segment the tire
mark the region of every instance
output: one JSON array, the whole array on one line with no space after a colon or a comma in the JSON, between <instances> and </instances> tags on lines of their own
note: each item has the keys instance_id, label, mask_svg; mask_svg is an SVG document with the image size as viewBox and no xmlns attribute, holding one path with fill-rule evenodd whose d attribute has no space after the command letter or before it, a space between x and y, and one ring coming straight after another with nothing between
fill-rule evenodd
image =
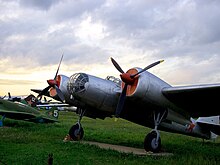
<instances>
[{"instance_id":1,"label":"tire","mask_svg":"<svg viewBox=\"0 0 220 165\"><path fill-rule=\"evenodd\" d=\"M79 124L76 124L74 125L70 128L69 133L70 137L75 141L78 141L82 139L84 135L84 131L82 127L81 126L79 131Z\"/></svg>"},{"instance_id":2,"label":"tire","mask_svg":"<svg viewBox=\"0 0 220 165\"><path fill-rule=\"evenodd\" d=\"M150 151L156 153L158 153L161 149L161 139L159 136L158 143L156 143L157 135L158 134L154 131L150 133L145 137L144 144L144 148L147 152Z\"/></svg>"}]
</instances>

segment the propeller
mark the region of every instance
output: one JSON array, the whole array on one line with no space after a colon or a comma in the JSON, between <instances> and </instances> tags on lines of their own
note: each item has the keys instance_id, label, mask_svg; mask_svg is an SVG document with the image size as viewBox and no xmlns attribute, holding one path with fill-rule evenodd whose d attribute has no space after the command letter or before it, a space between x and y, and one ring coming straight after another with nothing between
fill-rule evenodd
<instances>
[{"instance_id":1,"label":"propeller","mask_svg":"<svg viewBox=\"0 0 220 165\"><path fill-rule=\"evenodd\" d=\"M143 69L136 73L135 74L125 73L118 63L111 57L111 60L116 69L121 73L120 78L121 76L121 79L124 83L125 84L119 99L115 113L115 117L118 118L120 115L123 109L126 97L126 96L128 85L133 85L138 75L147 70L159 64L165 60L161 60L153 63L149 65Z\"/></svg>"},{"instance_id":2,"label":"propeller","mask_svg":"<svg viewBox=\"0 0 220 165\"><path fill-rule=\"evenodd\" d=\"M57 69L54 79L47 80L47 82L49 86L48 86L41 91L37 97L37 98L41 96L46 94L50 88L54 88L55 89L58 96L62 102L65 102L65 98L62 92L58 87L58 83L60 82L57 81L57 77L61 63L63 58L63 53L62 55Z\"/></svg>"}]
</instances>

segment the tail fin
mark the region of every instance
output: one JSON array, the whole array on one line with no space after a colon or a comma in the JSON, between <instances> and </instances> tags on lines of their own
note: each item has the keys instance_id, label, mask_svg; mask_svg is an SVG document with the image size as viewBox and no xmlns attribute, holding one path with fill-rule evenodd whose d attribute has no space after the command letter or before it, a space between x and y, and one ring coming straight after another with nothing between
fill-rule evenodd
<instances>
[{"instance_id":1,"label":"tail fin","mask_svg":"<svg viewBox=\"0 0 220 165\"><path fill-rule=\"evenodd\" d=\"M37 98L33 95L31 94L24 99L30 106L35 107L36 107L37 102Z\"/></svg>"},{"instance_id":2,"label":"tail fin","mask_svg":"<svg viewBox=\"0 0 220 165\"><path fill-rule=\"evenodd\" d=\"M213 139L217 138L218 135L220 135L220 116L212 116L210 117L199 117L196 121L196 122L201 128L205 130L209 130L212 134L211 135L211 139Z\"/></svg>"}]
</instances>

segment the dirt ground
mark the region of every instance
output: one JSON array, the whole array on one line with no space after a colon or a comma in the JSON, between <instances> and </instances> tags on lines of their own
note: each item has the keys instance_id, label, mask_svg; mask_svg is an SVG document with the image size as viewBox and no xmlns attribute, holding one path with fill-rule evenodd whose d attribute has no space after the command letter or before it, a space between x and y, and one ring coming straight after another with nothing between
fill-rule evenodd
<instances>
[{"instance_id":1,"label":"dirt ground","mask_svg":"<svg viewBox=\"0 0 220 165\"><path fill-rule=\"evenodd\" d=\"M119 145L116 145L104 143L88 141L80 141L79 143L94 145L98 146L99 148L106 149L110 149L115 150L122 153L129 153L140 156L171 156L174 154L165 152L157 153L147 152L143 149L139 148L128 147ZM78 141L73 141L67 136L69 135L67 135L64 140L65 141L69 141L76 142Z\"/></svg>"}]
</instances>

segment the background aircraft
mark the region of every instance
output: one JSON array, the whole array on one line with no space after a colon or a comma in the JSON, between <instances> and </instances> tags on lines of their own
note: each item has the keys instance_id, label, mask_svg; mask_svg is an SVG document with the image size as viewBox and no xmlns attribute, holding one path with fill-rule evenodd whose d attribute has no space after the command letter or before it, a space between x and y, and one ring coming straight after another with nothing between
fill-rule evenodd
<instances>
[{"instance_id":1,"label":"background aircraft","mask_svg":"<svg viewBox=\"0 0 220 165\"><path fill-rule=\"evenodd\" d=\"M2 99L6 99L10 101L16 101L20 102L23 96L11 96L10 92L8 92L8 97L6 94L3 98L2 96Z\"/></svg>"},{"instance_id":2,"label":"background aircraft","mask_svg":"<svg viewBox=\"0 0 220 165\"><path fill-rule=\"evenodd\" d=\"M53 122L57 122L58 120L58 110L56 109L52 109L45 111L39 111L37 108L38 104L37 106L38 101L36 97L34 95L30 95L25 98L24 100L20 99L18 103L18 100L16 99L17 100L12 100L9 94L9 99L7 100L1 98L0 101L0 115L2 115L2 119L0 121L0 126L3 126L3 121L5 118L5 117L18 120L30 121L33 122L42 123L47 122L45 123Z\"/></svg>"},{"instance_id":3,"label":"background aircraft","mask_svg":"<svg viewBox=\"0 0 220 165\"><path fill-rule=\"evenodd\" d=\"M158 61L148 66L143 69L139 68L134 68L130 69L125 73L116 61L112 57L111 59L112 63L121 74L121 80L113 77L107 77L107 79L99 78L95 76L83 73L76 73L69 77L62 75L58 75L59 68L63 57L61 59L56 73L54 79L47 80L49 86L42 90L32 90L42 95L47 95L77 107L76 111L79 115L79 119L77 123L70 128L69 133L73 140L78 140L82 139L84 132L81 124L81 120L84 115L93 118L98 118L113 117L111 116L119 117L144 126L152 128L152 131L145 137L144 144L145 151L159 152L161 148L161 140L159 130L183 134L206 139L216 138L220 133L219 116L220 114L218 108L218 99L217 97L220 91L220 84L173 87L159 78L147 71L147 70L163 61Z\"/></svg>"}]
</instances>

